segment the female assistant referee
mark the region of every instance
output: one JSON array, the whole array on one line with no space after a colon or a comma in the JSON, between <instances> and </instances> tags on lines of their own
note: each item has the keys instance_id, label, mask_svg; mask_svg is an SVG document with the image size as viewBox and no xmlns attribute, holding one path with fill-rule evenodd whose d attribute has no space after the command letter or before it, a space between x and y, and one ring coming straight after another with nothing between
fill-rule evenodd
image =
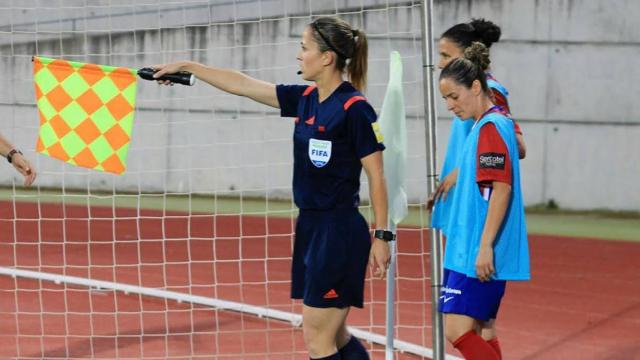
<instances>
[{"instance_id":1,"label":"female assistant referee","mask_svg":"<svg viewBox=\"0 0 640 360\"><path fill-rule=\"evenodd\" d=\"M449 63L441 72L439 86L448 109L463 119L473 119L472 128L462 146L458 163L459 173L455 192L452 199L444 261L444 282L439 305L441 312L445 313L445 336L467 359L497 360L501 358L500 348L480 336L480 331L488 325L493 326L505 289L507 280L526 280L530 279L528 247L520 180L518 149L513 122L505 111L493 103L484 70L490 62L488 49L479 41L465 49L464 56Z\"/></svg>"},{"instance_id":2,"label":"female assistant referee","mask_svg":"<svg viewBox=\"0 0 640 360\"><path fill-rule=\"evenodd\" d=\"M363 307L364 282L367 262L376 267L375 275L384 279L390 258L388 242L393 239L393 234L383 228L387 220L387 194L382 161L383 145L374 110L361 93L366 84L367 64L367 40L364 31L353 29L347 22L335 17L321 17L309 24L302 33L301 48L297 56L302 77L313 85L277 85L252 78L234 70L211 67L187 61L154 66L156 77L185 70L215 87L232 94L248 97L258 102L280 109L282 117L295 117L293 136L294 149L293 190L294 201L300 210L296 226L296 236L293 253L291 298L303 299L303 334L310 358L331 360L348 359L369 359L368 355L361 343L347 332L345 323L350 307ZM372 242L366 221L359 213L359 179L363 167L367 175L377 229ZM350 81L342 80L345 73Z\"/></svg>"}]
</instances>

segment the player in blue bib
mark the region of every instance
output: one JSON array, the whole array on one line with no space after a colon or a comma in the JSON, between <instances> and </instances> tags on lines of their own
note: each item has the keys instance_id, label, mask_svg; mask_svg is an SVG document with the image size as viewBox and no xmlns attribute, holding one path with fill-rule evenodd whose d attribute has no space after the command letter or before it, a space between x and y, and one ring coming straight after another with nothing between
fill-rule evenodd
<instances>
[{"instance_id":1,"label":"player in blue bib","mask_svg":"<svg viewBox=\"0 0 640 360\"><path fill-rule=\"evenodd\" d=\"M451 201L445 201L452 198L455 191L455 185L457 178L457 164L462 146L471 129L473 123L472 119L464 119L454 116L450 129L448 143L443 164L440 173L440 184L428 201L428 207L433 209L431 219L433 228L442 230L445 236L450 212ZM476 41L481 42L488 48L494 43L499 41L502 29L492 22L482 19L473 19L471 22L456 24L442 34L438 44L439 48L439 59L438 68L442 69L453 60L463 57L463 51ZM506 88L486 68L485 72L492 102L510 114L508 99L509 94ZM525 158L526 148L520 126L514 121L520 159Z\"/></svg>"},{"instance_id":2,"label":"player in blue bib","mask_svg":"<svg viewBox=\"0 0 640 360\"><path fill-rule=\"evenodd\" d=\"M445 236L448 236L447 230L451 212L452 200L455 194L459 159L462 152L463 145L473 126L473 119L463 119L453 116L448 142L443 165L440 171L440 183L436 190L431 195L428 202L428 208L432 209L431 222L433 228L441 230ZM439 49L439 59L438 68L443 69L452 61L463 56L464 51L474 42L481 42L489 49L493 43L498 42L501 36L501 28L492 22L482 19L474 19L467 23L459 23L446 30L442 35L438 43ZM486 80L492 102L505 112L510 113L508 98L509 94L506 88L485 67ZM499 353L501 352L492 322L486 322L481 334ZM518 145L518 152L521 159L525 157L526 149L521 129L514 120L514 128Z\"/></svg>"},{"instance_id":3,"label":"player in blue bib","mask_svg":"<svg viewBox=\"0 0 640 360\"><path fill-rule=\"evenodd\" d=\"M394 235L384 229L377 229L372 242L368 225L358 210L359 202L360 177L363 167L367 175L376 224L387 224L387 195L382 162L383 146L375 112L359 90L365 88L367 67L367 36L336 17L322 17L309 24L303 32L300 51L297 58L300 63L300 73L305 81L313 81L313 85L277 85L255 79L233 70L208 67L197 63L187 62L153 66L157 70L156 77L180 71L187 71L214 86L230 93L247 97L264 104L280 109L282 117L295 117L293 136L294 149L293 192L294 200L300 211L297 221L292 264L292 298L303 299L303 334L310 358L332 360L369 358L362 344L348 333L345 322L351 306L363 307L364 282L367 262L376 267L375 275L384 279L390 258L388 242ZM347 74L349 81L343 81L343 73Z\"/></svg>"},{"instance_id":4,"label":"player in blue bib","mask_svg":"<svg viewBox=\"0 0 640 360\"><path fill-rule=\"evenodd\" d=\"M482 338L481 331L488 326L493 326L508 280L528 280L530 276L528 247L523 203L520 186L519 153L513 122L505 111L493 103L484 70L490 62L488 49L481 42L475 42L465 50L464 56L449 63L440 74L440 90L447 103L447 108L463 119L473 119L473 125L460 150L456 190L453 195L447 231L447 240L444 259L445 276L439 305L440 311L445 314L445 336L467 359L501 360L500 346Z\"/></svg>"}]
</instances>

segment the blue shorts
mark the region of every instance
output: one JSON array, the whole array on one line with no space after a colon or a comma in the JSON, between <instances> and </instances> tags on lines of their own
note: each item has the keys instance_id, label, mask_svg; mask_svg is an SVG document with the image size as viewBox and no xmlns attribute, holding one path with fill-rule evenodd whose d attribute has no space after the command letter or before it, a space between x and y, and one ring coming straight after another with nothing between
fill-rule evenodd
<instances>
[{"instance_id":1,"label":"blue shorts","mask_svg":"<svg viewBox=\"0 0 640 360\"><path fill-rule=\"evenodd\" d=\"M496 318L500 303L505 291L506 285L506 281L502 280L492 280L488 282L482 282L476 278L469 277L465 275L448 269L444 269L443 282L439 304L439 310L443 313L450 313L464 315L483 321L488 321Z\"/></svg>"},{"instance_id":2,"label":"blue shorts","mask_svg":"<svg viewBox=\"0 0 640 360\"><path fill-rule=\"evenodd\" d=\"M371 242L368 225L356 207L347 209L319 210L301 210L297 221L292 263L292 279L291 298L302 299L304 304L311 307L324 308L332 307L341 308L352 306L363 308L364 284Z\"/></svg>"}]
</instances>

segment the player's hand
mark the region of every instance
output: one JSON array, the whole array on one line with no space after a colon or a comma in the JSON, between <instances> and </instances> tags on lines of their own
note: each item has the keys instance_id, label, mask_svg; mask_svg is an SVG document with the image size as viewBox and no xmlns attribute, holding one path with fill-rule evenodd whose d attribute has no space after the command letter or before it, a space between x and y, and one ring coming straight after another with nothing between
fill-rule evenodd
<instances>
[{"instance_id":1,"label":"player's hand","mask_svg":"<svg viewBox=\"0 0 640 360\"><path fill-rule=\"evenodd\" d=\"M374 238L370 251L369 260L369 264L373 272L374 277L381 279L385 279L387 270L389 266L390 262L390 249L389 244L385 241L380 239Z\"/></svg>"},{"instance_id":2,"label":"player's hand","mask_svg":"<svg viewBox=\"0 0 640 360\"><path fill-rule=\"evenodd\" d=\"M495 272L493 261L494 255L493 248L489 246L481 246L478 253L476 260L476 271L478 279L483 282L490 281L492 276Z\"/></svg>"},{"instance_id":3,"label":"player's hand","mask_svg":"<svg viewBox=\"0 0 640 360\"><path fill-rule=\"evenodd\" d=\"M164 75L176 73L182 71L187 62L183 61L173 63L165 64L161 64L149 66L153 69L157 71L153 74L154 78L158 78ZM168 80L157 80L158 83L162 85L169 85L171 86L175 84Z\"/></svg>"},{"instance_id":4,"label":"player's hand","mask_svg":"<svg viewBox=\"0 0 640 360\"><path fill-rule=\"evenodd\" d=\"M449 191L457 182L458 168L456 168L451 172L449 173L439 185L436 189L429 197L427 203L427 210L431 211L435 203L441 199L445 202Z\"/></svg>"},{"instance_id":5,"label":"player's hand","mask_svg":"<svg viewBox=\"0 0 640 360\"><path fill-rule=\"evenodd\" d=\"M27 159L23 155L19 153L15 153L12 158L12 164L17 171L24 176L24 186L29 186L35 181L36 175L36 171Z\"/></svg>"}]
</instances>

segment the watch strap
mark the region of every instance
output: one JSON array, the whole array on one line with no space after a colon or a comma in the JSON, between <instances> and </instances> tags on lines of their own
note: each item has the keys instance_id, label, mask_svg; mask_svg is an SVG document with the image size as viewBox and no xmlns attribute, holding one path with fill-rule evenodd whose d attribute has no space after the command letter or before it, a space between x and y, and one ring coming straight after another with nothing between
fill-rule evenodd
<instances>
[{"instance_id":1,"label":"watch strap","mask_svg":"<svg viewBox=\"0 0 640 360\"><path fill-rule=\"evenodd\" d=\"M8 162L11 163L13 162L13 158L16 153L21 154L23 153L21 151L16 149L12 149L7 155L6 157Z\"/></svg>"},{"instance_id":2,"label":"watch strap","mask_svg":"<svg viewBox=\"0 0 640 360\"><path fill-rule=\"evenodd\" d=\"M396 240L396 235L392 232L387 230L377 229L374 232L374 237L378 239L380 239L387 242Z\"/></svg>"}]
</instances>

